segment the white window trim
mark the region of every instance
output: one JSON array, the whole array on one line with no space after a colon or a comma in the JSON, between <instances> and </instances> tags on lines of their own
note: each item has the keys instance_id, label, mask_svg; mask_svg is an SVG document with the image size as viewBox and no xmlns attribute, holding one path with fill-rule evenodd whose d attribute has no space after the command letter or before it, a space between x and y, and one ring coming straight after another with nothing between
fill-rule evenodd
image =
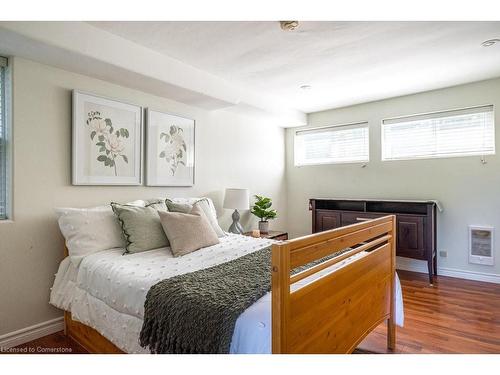
<instances>
[{"instance_id":1,"label":"white window trim","mask_svg":"<svg viewBox=\"0 0 500 375\"><path fill-rule=\"evenodd\" d=\"M293 147L294 151L293 158L294 156L294 167L298 168L318 165L331 165L354 164L359 164L365 166L369 163L370 159L370 130L368 121L359 121L357 122L347 123L309 128L305 128L299 129L294 132L294 143ZM368 159L361 161L336 161L318 162L304 163L298 164L297 159L297 143L296 141L297 135L303 132L310 132L319 131L327 129L340 128L344 127L357 126L365 125L368 129Z\"/></svg>"},{"instance_id":2,"label":"white window trim","mask_svg":"<svg viewBox=\"0 0 500 375\"><path fill-rule=\"evenodd\" d=\"M13 106L12 102L13 94L13 87L12 82L13 78L13 67L12 60L10 57L7 61L7 67L5 67L5 123L6 127L5 138L7 140L6 147L6 160L7 158L6 168L7 184L6 189L7 193L6 202L6 219L0 219L0 224L6 224L14 222L14 213L13 204L14 200L13 177L14 177L13 170L13 113Z\"/></svg>"},{"instance_id":3,"label":"white window trim","mask_svg":"<svg viewBox=\"0 0 500 375\"><path fill-rule=\"evenodd\" d=\"M404 157L385 159L383 156L383 143L385 130L384 123L397 122L400 120L419 117L426 118L434 118L433 115L443 115L457 111L473 110L478 108L487 107L493 107L493 114L495 111L493 104L484 104L482 105L478 105L466 107L461 107L439 111L427 112L401 116L386 118L381 120L380 142L381 158L381 162L404 161L426 160L441 159L445 159L465 157L482 157L496 154L496 126L494 126L494 134L495 150L491 152L474 152L439 155L428 155L422 156ZM445 117L444 115L439 117Z\"/></svg>"}]
</instances>

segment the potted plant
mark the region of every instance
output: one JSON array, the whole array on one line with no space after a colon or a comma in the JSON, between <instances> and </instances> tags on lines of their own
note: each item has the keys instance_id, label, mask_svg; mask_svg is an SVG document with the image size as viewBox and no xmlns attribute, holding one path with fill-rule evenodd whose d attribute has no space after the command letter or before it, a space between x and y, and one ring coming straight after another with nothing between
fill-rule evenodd
<instances>
[{"instance_id":1,"label":"potted plant","mask_svg":"<svg viewBox=\"0 0 500 375\"><path fill-rule=\"evenodd\" d=\"M269 219L274 219L277 217L277 213L275 209L271 209L272 204L272 200L270 198L261 196L259 195L255 195L255 202L251 209L251 213L259 218L259 229L261 233L266 234L269 232Z\"/></svg>"}]
</instances>

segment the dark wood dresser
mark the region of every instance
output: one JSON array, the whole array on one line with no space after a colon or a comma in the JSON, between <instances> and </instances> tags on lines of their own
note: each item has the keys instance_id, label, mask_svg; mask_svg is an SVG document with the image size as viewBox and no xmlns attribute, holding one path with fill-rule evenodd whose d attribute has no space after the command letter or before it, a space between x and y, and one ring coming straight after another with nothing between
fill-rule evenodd
<instances>
[{"instance_id":1,"label":"dark wood dresser","mask_svg":"<svg viewBox=\"0 0 500 375\"><path fill-rule=\"evenodd\" d=\"M396 255L416 259L427 261L430 283L433 284L433 275L437 275L436 232L436 224L437 206L435 201L407 201L359 199L310 199L309 207L312 212L312 232L315 233L387 215L396 215L397 230L396 247Z\"/></svg>"}]
</instances>

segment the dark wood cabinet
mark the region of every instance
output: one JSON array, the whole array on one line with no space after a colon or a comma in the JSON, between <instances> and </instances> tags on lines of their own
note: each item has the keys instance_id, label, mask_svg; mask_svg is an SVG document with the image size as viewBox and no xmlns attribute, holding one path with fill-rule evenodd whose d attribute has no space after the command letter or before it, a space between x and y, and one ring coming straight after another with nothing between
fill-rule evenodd
<instances>
[{"instance_id":1,"label":"dark wood cabinet","mask_svg":"<svg viewBox=\"0 0 500 375\"><path fill-rule=\"evenodd\" d=\"M335 228L341 226L341 214L333 211L325 210L319 210L316 212L316 216L318 231L323 231Z\"/></svg>"},{"instance_id":2,"label":"dark wood cabinet","mask_svg":"<svg viewBox=\"0 0 500 375\"><path fill-rule=\"evenodd\" d=\"M397 236L396 241L397 255L407 257L426 260L426 251L424 244L424 218L419 216L401 215L396 215L396 224Z\"/></svg>"},{"instance_id":3,"label":"dark wood cabinet","mask_svg":"<svg viewBox=\"0 0 500 375\"><path fill-rule=\"evenodd\" d=\"M333 199L310 199L310 210L312 210L312 232L314 233L336 228L392 214L396 216L396 255L426 261L428 265L429 278L431 285L437 270L436 237L436 221L437 209L435 201L404 201L380 200Z\"/></svg>"}]
</instances>

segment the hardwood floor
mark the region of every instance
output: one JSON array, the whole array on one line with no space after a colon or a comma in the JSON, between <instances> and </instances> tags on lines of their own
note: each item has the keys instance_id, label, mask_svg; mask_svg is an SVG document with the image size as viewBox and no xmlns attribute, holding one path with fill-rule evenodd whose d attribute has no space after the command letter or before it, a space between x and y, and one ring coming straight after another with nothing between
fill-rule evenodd
<instances>
[{"instance_id":1,"label":"hardwood floor","mask_svg":"<svg viewBox=\"0 0 500 375\"><path fill-rule=\"evenodd\" d=\"M427 275L403 271L398 272L402 285L405 310L405 328L397 327L397 338L396 353L500 353L500 285L438 276L433 287L429 286ZM60 348L61 353L85 353L86 350L60 332L17 347L24 352L31 348L39 353L52 348ZM360 344L358 352L386 353L386 330L382 324Z\"/></svg>"},{"instance_id":2,"label":"hardwood floor","mask_svg":"<svg viewBox=\"0 0 500 375\"><path fill-rule=\"evenodd\" d=\"M65 335L63 331L59 332L55 333L24 344L4 351L4 354L84 354L89 353L77 343Z\"/></svg>"},{"instance_id":3,"label":"hardwood floor","mask_svg":"<svg viewBox=\"0 0 500 375\"><path fill-rule=\"evenodd\" d=\"M403 289L405 320L403 328L397 327L397 353L500 353L500 285L454 278L438 276L432 288L429 284L427 276L423 274L404 271L398 271ZM363 349L378 352L386 352L385 345L386 340L385 327L381 325L365 339L359 347Z\"/></svg>"}]
</instances>

